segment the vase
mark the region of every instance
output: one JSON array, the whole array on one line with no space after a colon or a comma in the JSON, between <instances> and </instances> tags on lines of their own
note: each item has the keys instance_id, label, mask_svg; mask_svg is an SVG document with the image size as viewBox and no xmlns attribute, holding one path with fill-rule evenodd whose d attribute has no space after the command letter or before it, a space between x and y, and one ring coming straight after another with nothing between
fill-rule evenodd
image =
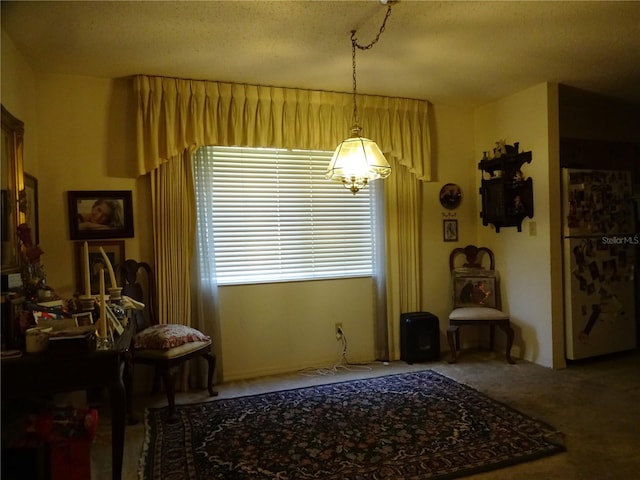
<instances>
[{"instance_id":1,"label":"vase","mask_svg":"<svg viewBox=\"0 0 640 480\"><path fill-rule=\"evenodd\" d=\"M40 264L28 263L23 266L21 273L21 278L23 286L23 293L27 301L38 301L38 290L44 289L46 286L46 280L43 268Z\"/></svg>"}]
</instances>

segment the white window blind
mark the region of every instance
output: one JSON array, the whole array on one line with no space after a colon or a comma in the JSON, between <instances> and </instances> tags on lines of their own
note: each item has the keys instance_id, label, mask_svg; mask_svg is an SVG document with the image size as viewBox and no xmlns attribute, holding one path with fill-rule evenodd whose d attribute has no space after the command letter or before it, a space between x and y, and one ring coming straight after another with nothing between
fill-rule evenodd
<instances>
[{"instance_id":1,"label":"white window blind","mask_svg":"<svg viewBox=\"0 0 640 480\"><path fill-rule=\"evenodd\" d=\"M324 177L332 152L206 146L197 150L194 159L198 222L204 237L200 250L215 254L215 270L218 284L264 283L269 282L365 276L372 275L373 238L373 207L370 186L354 195L340 185L329 181Z\"/></svg>"}]
</instances>

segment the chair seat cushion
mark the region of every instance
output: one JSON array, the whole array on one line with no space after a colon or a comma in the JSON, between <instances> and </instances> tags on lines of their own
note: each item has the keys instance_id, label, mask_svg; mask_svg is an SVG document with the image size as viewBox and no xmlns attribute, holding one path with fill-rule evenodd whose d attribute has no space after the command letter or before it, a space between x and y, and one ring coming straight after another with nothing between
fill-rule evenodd
<instances>
[{"instance_id":1,"label":"chair seat cushion","mask_svg":"<svg viewBox=\"0 0 640 480\"><path fill-rule=\"evenodd\" d=\"M134 336L133 343L134 349L147 349L151 350L160 349L169 349L193 342L211 342L210 337L195 329L185 325L173 324L162 324L148 327L139 332Z\"/></svg>"},{"instance_id":2,"label":"chair seat cushion","mask_svg":"<svg viewBox=\"0 0 640 480\"><path fill-rule=\"evenodd\" d=\"M140 359L140 358L156 360L170 360L174 358L178 358L203 348L212 344L210 340L208 341L196 341L183 344L179 346L167 349L136 349L134 354L136 358Z\"/></svg>"},{"instance_id":3,"label":"chair seat cushion","mask_svg":"<svg viewBox=\"0 0 640 480\"><path fill-rule=\"evenodd\" d=\"M485 320L507 320L510 318L508 314L497 309L486 307L461 307L453 310L449 315L449 320L476 320L480 321Z\"/></svg>"}]
</instances>

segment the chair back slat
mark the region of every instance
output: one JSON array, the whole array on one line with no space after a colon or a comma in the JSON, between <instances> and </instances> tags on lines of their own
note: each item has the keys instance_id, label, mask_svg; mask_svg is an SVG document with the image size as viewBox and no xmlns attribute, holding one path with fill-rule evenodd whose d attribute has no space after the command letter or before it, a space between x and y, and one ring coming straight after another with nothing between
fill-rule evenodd
<instances>
[{"instance_id":1,"label":"chair back slat","mask_svg":"<svg viewBox=\"0 0 640 480\"><path fill-rule=\"evenodd\" d=\"M495 270L495 259L492 250L486 247L478 247L474 245L468 245L463 248L460 247L453 249L449 257L449 267L452 272L455 268L455 262L458 255L462 254L466 257L466 261L462 266L466 268L475 268L482 269L484 268L482 264L483 256L485 253L489 260L489 270Z\"/></svg>"},{"instance_id":2,"label":"chair back slat","mask_svg":"<svg viewBox=\"0 0 640 480\"><path fill-rule=\"evenodd\" d=\"M138 262L132 259L127 259L120 268L120 272L122 284L122 294L145 304L145 308L142 314L137 316L138 331L148 326L157 324L156 307L155 278L151 266L145 262Z\"/></svg>"}]
</instances>

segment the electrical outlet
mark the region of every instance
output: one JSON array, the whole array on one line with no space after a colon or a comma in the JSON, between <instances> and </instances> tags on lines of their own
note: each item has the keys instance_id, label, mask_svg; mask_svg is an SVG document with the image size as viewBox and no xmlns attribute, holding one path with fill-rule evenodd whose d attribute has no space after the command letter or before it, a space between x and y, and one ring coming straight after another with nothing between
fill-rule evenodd
<instances>
[{"instance_id":1,"label":"electrical outlet","mask_svg":"<svg viewBox=\"0 0 640 480\"><path fill-rule=\"evenodd\" d=\"M335 335L337 340L341 339L344 329L343 331L342 323L335 323Z\"/></svg>"}]
</instances>

